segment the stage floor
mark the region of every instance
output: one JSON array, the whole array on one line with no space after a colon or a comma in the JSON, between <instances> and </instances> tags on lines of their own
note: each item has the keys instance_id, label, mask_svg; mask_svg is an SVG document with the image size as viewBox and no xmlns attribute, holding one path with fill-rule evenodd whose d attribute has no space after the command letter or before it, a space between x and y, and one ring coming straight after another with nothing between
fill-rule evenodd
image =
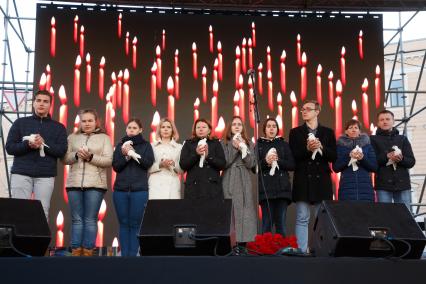
<instances>
[{"instance_id":1,"label":"stage floor","mask_svg":"<svg viewBox=\"0 0 426 284\"><path fill-rule=\"evenodd\" d=\"M44 257L22 258L0 258L0 283L89 283L93 284L114 283L118 284L131 283L274 283L345 283L362 283L366 284L377 283L424 283L426 276L426 260L409 260L366 258L349 258L345 257L335 258L273 256L232 256L228 257L136 257L132 258L118 257L94 257L90 258L74 257Z\"/></svg>"}]
</instances>

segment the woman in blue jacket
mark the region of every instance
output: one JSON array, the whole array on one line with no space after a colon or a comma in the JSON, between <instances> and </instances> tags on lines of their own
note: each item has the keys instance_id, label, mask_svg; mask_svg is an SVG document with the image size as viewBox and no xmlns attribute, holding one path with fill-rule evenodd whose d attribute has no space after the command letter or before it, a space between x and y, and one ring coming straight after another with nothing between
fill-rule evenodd
<instances>
[{"instance_id":1,"label":"woman in blue jacket","mask_svg":"<svg viewBox=\"0 0 426 284\"><path fill-rule=\"evenodd\" d=\"M337 159L333 166L333 170L336 172L341 172L338 197L339 200L346 200L367 201L374 202L374 194L371 177L370 173L377 170L377 165L376 156L368 135L360 132L360 124L357 120L351 119L345 124L345 134L340 137L337 142Z\"/></svg>"},{"instance_id":2,"label":"woman in blue jacket","mask_svg":"<svg viewBox=\"0 0 426 284\"><path fill-rule=\"evenodd\" d=\"M139 119L132 118L128 123L126 127L126 136L122 138L122 141L116 145L114 152L112 165L117 174L116 180L114 186L113 200L120 226L119 237L122 256L136 256L138 252L139 246L137 235L142 219L146 204L148 200L148 182L147 173L154 161L154 156L152 148L149 142L144 139L141 134L142 130L142 125Z\"/></svg>"}]
</instances>

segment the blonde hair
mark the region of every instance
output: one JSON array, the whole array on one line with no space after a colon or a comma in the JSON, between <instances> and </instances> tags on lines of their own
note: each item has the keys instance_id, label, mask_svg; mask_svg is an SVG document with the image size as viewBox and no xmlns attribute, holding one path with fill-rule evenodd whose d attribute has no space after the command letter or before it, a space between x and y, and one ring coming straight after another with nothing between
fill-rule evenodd
<instances>
[{"instance_id":1,"label":"blonde hair","mask_svg":"<svg viewBox=\"0 0 426 284\"><path fill-rule=\"evenodd\" d=\"M105 132L103 128L101 126L101 122L98 114L96 110L94 109L81 109L78 114L80 118L80 122L82 115L89 113L93 115L95 118L96 125L95 128L95 132L100 133L100 132L104 133ZM77 134L78 133L83 133L81 125L81 121L78 128Z\"/></svg>"},{"instance_id":2,"label":"blonde hair","mask_svg":"<svg viewBox=\"0 0 426 284\"><path fill-rule=\"evenodd\" d=\"M172 137L176 142L179 138L179 134L175 124L172 120L166 117L167 118L162 118L159 123L156 132L156 139L159 140L161 139L160 129L161 129L162 124L166 123L164 122L168 122L171 124L172 130Z\"/></svg>"}]
</instances>

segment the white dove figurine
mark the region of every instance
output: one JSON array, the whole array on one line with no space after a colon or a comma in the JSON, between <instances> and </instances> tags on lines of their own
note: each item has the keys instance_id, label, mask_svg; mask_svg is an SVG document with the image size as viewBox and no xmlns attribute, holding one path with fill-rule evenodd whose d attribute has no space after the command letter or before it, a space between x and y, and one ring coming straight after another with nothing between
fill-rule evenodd
<instances>
[{"instance_id":1,"label":"white dove figurine","mask_svg":"<svg viewBox=\"0 0 426 284\"><path fill-rule=\"evenodd\" d=\"M353 171L357 171L358 169L357 161L359 160L352 158L351 158L348 164L348 166L352 166L353 170ZM362 148L357 145L356 146L351 152L352 153L363 153Z\"/></svg>"},{"instance_id":2,"label":"white dove figurine","mask_svg":"<svg viewBox=\"0 0 426 284\"><path fill-rule=\"evenodd\" d=\"M36 136L36 134L32 134L28 136L24 136L22 140L23 141L30 141L28 142L34 143ZM50 148L49 147L47 144L43 143L42 144L39 149L39 152L41 157L45 157L44 147Z\"/></svg>"},{"instance_id":3,"label":"white dove figurine","mask_svg":"<svg viewBox=\"0 0 426 284\"><path fill-rule=\"evenodd\" d=\"M275 170L278 168L279 170L279 167L277 161L273 161L271 165L271 168L269 173L271 177L272 176L275 174ZM267 153L266 157L267 157L273 154L277 155L277 152L275 148L270 148L268 152Z\"/></svg>"},{"instance_id":4,"label":"white dove figurine","mask_svg":"<svg viewBox=\"0 0 426 284\"><path fill-rule=\"evenodd\" d=\"M394 172L397 168L397 163L393 161L390 159L388 159L388 163L387 161L386 166L392 165L394 170ZM402 153L402 152L399 148L398 146L394 145L395 146L392 146L393 151L394 149L394 155L401 155Z\"/></svg>"},{"instance_id":5,"label":"white dove figurine","mask_svg":"<svg viewBox=\"0 0 426 284\"><path fill-rule=\"evenodd\" d=\"M248 150L248 149L247 145L243 142L242 141L241 135L240 133L236 133L233 138L233 140L237 140L240 141L239 146L241 150L242 155L242 159L243 159L247 156Z\"/></svg>"},{"instance_id":6,"label":"white dove figurine","mask_svg":"<svg viewBox=\"0 0 426 284\"><path fill-rule=\"evenodd\" d=\"M203 168L205 158L205 153L203 153L200 158L199 163L199 167L202 168ZM199 139L198 146L204 145L202 146L207 145L207 138L204 138L200 140Z\"/></svg>"},{"instance_id":7,"label":"white dove figurine","mask_svg":"<svg viewBox=\"0 0 426 284\"><path fill-rule=\"evenodd\" d=\"M141 158L141 156L140 155L136 153L133 149L130 149L127 154L127 156L133 159L138 163L140 164L139 160L137 160ZM124 142L122 146L122 148L127 146L129 145L133 145L133 142L131 140L127 140L129 141Z\"/></svg>"},{"instance_id":8,"label":"white dove figurine","mask_svg":"<svg viewBox=\"0 0 426 284\"><path fill-rule=\"evenodd\" d=\"M321 155L323 154L321 149L319 148L317 149L315 149L312 154L311 159L314 160L316 156L317 152L318 153ZM315 141L317 139L313 133L309 133L308 136L308 140L311 141Z\"/></svg>"}]
</instances>

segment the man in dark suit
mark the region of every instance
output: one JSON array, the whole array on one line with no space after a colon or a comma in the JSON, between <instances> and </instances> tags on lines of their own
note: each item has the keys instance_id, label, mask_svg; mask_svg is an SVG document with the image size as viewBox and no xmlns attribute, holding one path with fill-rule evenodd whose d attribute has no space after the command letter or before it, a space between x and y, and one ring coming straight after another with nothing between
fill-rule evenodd
<instances>
[{"instance_id":1,"label":"man in dark suit","mask_svg":"<svg viewBox=\"0 0 426 284\"><path fill-rule=\"evenodd\" d=\"M333 199L330 163L334 162L336 158L336 141L334 131L319 124L318 120L318 116L320 112L320 106L318 102L313 100L305 101L301 109L302 116L305 123L298 127L291 129L289 136L289 142L296 164L293 181L293 199L296 203L296 224L295 228L298 245L302 252L307 252L308 238L308 229L311 211L311 207L313 207L316 215L321 201ZM316 137L308 139L310 132Z\"/></svg>"}]
</instances>

